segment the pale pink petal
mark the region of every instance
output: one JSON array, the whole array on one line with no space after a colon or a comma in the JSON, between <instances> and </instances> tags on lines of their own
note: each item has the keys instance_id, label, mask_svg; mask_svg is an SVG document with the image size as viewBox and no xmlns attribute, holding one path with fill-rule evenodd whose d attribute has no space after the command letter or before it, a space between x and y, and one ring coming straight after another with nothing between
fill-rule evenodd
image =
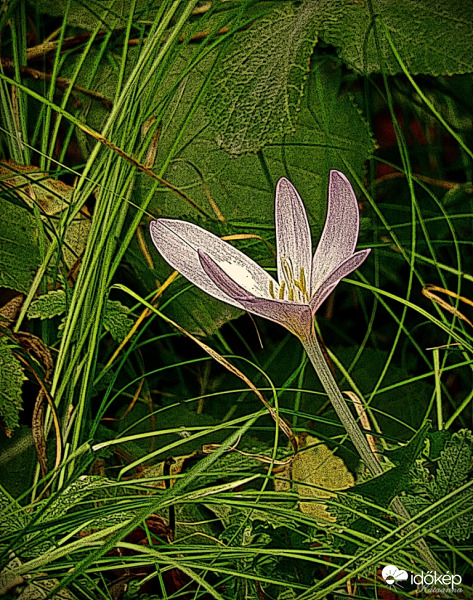
<instances>
[{"instance_id":1,"label":"pale pink petal","mask_svg":"<svg viewBox=\"0 0 473 600\"><path fill-rule=\"evenodd\" d=\"M305 208L295 187L284 177L279 180L276 188L275 207L276 240L277 246L277 270L279 283L286 282L286 289L293 286L291 279L300 281L301 277L300 270L304 269L304 276L308 286L310 285L311 275L312 245L309 225Z\"/></svg>"},{"instance_id":2,"label":"pale pink petal","mask_svg":"<svg viewBox=\"0 0 473 600\"><path fill-rule=\"evenodd\" d=\"M201 266L205 273L219 289L228 297L235 300L241 298L253 297L253 295L247 290L242 287L209 256L205 251L199 250L198 252L198 256Z\"/></svg>"},{"instance_id":3,"label":"pale pink petal","mask_svg":"<svg viewBox=\"0 0 473 600\"><path fill-rule=\"evenodd\" d=\"M325 225L313 259L310 286L312 296L316 292L327 277L344 261L353 254L357 243L359 227L359 209L357 200L352 187L345 175L333 169L330 174L327 213Z\"/></svg>"},{"instance_id":4,"label":"pale pink petal","mask_svg":"<svg viewBox=\"0 0 473 600\"><path fill-rule=\"evenodd\" d=\"M316 291L311 298L309 305L313 313L314 314L340 281L359 267L367 257L371 250L369 248L358 252L352 255L344 261L333 271Z\"/></svg>"},{"instance_id":5,"label":"pale pink petal","mask_svg":"<svg viewBox=\"0 0 473 600\"><path fill-rule=\"evenodd\" d=\"M273 280L273 286L277 287L277 283L270 277L268 273L246 255L218 237L194 224L178 220L168 219L159 219L150 223L150 232L154 245L168 263L190 281L209 294L223 301L242 309L241 304L231 298L216 285L203 269L197 252L201 250L207 254L224 270L229 272L234 280L244 287L248 292L263 296L269 296L269 281Z\"/></svg>"},{"instance_id":6,"label":"pale pink petal","mask_svg":"<svg viewBox=\"0 0 473 600\"><path fill-rule=\"evenodd\" d=\"M281 300L270 299L257 297L249 293L239 285L210 257L203 252L199 252L199 257L203 268L208 275L219 288L227 295L240 304L246 311L273 321L282 325L297 335L306 330L311 323L312 314L307 304L303 304Z\"/></svg>"}]
</instances>

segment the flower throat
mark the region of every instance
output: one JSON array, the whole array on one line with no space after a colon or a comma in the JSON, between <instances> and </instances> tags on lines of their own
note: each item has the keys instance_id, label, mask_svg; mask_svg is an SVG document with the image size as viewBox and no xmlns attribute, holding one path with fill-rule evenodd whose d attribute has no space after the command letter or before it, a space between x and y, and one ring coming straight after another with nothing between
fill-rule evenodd
<instances>
[{"instance_id":1,"label":"flower throat","mask_svg":"<svg viewBox=\"0 0 473 600\"><path fill-rule=\"evenodd\" d=\"M310 297L306 285L306 279L304 269L301 265L299 275L299 280L295 279L292 266L290 260L285 257L281 257L281 264L284 274L284 281L282 281L279 288L278 297L279 300L285 300L286 287L287 289L287 300L302 303L309 303ZM272 298L276 299L273 281L269 280L269 291Z\"/></svg>"}]
</instances>

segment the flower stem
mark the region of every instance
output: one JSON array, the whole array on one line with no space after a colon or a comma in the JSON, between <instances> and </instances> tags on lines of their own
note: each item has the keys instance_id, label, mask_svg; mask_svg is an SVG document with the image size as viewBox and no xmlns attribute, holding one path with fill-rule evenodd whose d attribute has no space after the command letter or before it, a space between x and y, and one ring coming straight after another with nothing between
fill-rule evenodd
<instances>
[{"instance_id":1,"label":"flower stem","mask_svg":"<svg viewBox=\"0 0 473 600\"><path fill-rule=\"evenodd\" d=\"M321 382L323 387L329 398L336 413L363 461L373 477L379 476L385 472L383 468L372 451L365 436L342 394L325 358L317 337L313 323L309 330L299 337L313 367ZM414 543L429 568L440 572L438 564L424 540L420 537ZM391 507L395 513L405 521L409 521L411 516L399 497L395 497L391 503ZM410 531L414 530L414 525L410 524L405 530Z\"/></svg>"},{"instance_id":2,"label":"flower stem","mask_svg":"<svg viewBox=\"0 0 473 600\"><path fill-rule=\"evenodd\" d=\"M323 387L329 398L336 413L347 432L353 444L372 475L375 476L382 474L384 470L370 448L366 438L352 413L349 408L337 384L327 363L318 340L313 324L309 333L300 338L307 354L321 382Z\"/></svg>"}]
</instances>

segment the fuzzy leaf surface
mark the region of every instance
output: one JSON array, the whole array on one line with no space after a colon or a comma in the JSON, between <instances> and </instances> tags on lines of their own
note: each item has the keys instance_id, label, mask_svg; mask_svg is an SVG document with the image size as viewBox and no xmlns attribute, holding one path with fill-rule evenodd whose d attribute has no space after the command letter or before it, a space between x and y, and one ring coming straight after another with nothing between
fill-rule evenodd
<instances>
[{"instance_id":1,"label":"fuzzy leaf surface","mask_svg":"<svg viewBox=\"0 0 473 600\"><path fill-rule=\"evenodd\" d=\"M317 41L316 24L314 17L314 3L306 0L297 9L290 2L282 9L274 10L254 23L250 28L235 35L220 62L218 70L213 77L208 100L208 114L215 128L217 145L234 155L257 151L268 142L294 130L297 115L303 95L303 87L309 71L309 58Z\"/></svg>"},{"instance_id":2,"label":"fuzzy leaf surface","mask_svg":"<svg viewBox=\"0 0 473 600\"><path fill-rule=\"evenodd\" d=\"M34 277L34 272L39 265L38 232L35 220L29 211L0 197L0 286L24 293L28 292Z\"/></svg>"},{"instance_id":3,"label":"fuzzy leaf surface","mask_svg":"<svg viewBox=\"0 0 473 600\"><path fill-rule=\"evenodd\" d=\"M3 422L6 430L11 432L14 429L19 426L19 412L23 409L21 391L24 377L21 365L6 342L4 337L0 337L0 418Z\"/></svg>"},{"instance_id":4,"label":"fuzzy leaf surface","mask_svg":"<svg viewBox=\"0 0 473 600\"><path fill-rule=\"evenodd\" d=\"M402 60L412 74L422 74L435 76L471 73L473 69L473 31L471 15L471 6L467 6L462 0L455 0L440 3L433 0L423 0L395 2L388 0L372 0L372 15L369 2L346 2L342 0L332 0L325 5L326 14L331 16L323 22L320 38L338 48L340 57L359 73L368 74L385 70L389 75L403 72L393 52L385 33L387 29L394 45Z\"/></svg>"}]
</instances>

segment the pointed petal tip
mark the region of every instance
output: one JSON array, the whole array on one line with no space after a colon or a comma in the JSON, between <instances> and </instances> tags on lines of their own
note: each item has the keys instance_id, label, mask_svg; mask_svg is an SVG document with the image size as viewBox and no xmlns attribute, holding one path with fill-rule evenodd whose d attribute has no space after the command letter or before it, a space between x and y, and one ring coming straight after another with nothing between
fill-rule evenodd
<instances>
[{"instance_id":1,"label":"pointed petal tip","mask_svg":"<svg viewBox=\"0 0 473 600\"><path fill-rule=\"evenodd\" d=\"M158 218L157 219L151 220L149 223L149 229L151 233L154 231L158 230L164 222L169 221L170 221L170 219Z\"/></svg>"},{"instance_id":2,"label":"pointed petal tip","mask_svg":"<svg viewBox=\"0 0 473 600\"><path fill-rule=\"evenodd\" d=\"M157 220L151 220L149 224L149 231L151 238L155 244L158 240L159 236L159 224Z\"/></svg>"},{"instance_id":3,"label":"pointed petal tip","mask_svg":"<svg viewBox=\"0 0 473 600\"><path fill-rule=\"evenodd\" d=\"M277 195L280 189L286 187L294 188L293 184L287 178L283 176L278 179L276 186L276 195Z\"/></svg>"},{"instance_id":4,"label":"pointed petal tip","mask_svg":"<svg viewBox=\"0 0 473 600\"><path fill-rule=\"evenodd\" d=\"M334 169L331 169L329 173L329 180L331 184L335 178L336 179L337 177L341 179L347 184L351 187L353 187L352 186L349 180L346 175L342 172L338 170Z\"/></svg>"}]
</instances>

